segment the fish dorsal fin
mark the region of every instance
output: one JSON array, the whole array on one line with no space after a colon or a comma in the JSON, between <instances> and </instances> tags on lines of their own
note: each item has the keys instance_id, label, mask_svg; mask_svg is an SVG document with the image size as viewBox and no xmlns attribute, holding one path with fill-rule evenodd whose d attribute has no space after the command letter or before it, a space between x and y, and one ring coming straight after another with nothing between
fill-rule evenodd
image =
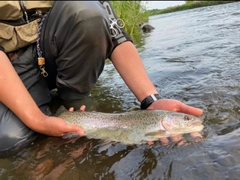
<instances>
[{"instance_id":1,"label":"fish dorsal fin","mask_svg":"<svg viewBox=\"0 0 240 180\"><path fill-rule=\"evenodd\" d=\"M159 131L152 132L145 134L145 136L149 136L158 137L164 137L166 133L166 131L164 130L157 130Z\"/></svg>"},{"instance_id":2,"label":"fish dorsal fin","mask_svg":"<svg viewBox=\"0 0 240 180\"><path fill-rule=\"evenodd\" d=\"M59 116L62 112L67 111L67 110L62 104L57 110L55 114L55 116Z\"/></svg>"}]
</instances>

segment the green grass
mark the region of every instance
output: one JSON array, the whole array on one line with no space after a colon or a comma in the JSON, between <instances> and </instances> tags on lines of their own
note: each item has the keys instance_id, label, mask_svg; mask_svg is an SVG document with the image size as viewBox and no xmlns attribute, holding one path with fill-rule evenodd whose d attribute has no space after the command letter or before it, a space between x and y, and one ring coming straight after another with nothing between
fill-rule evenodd
<instances>
[{"instance_id":1,"label":"green grass","mask_svg":"<svg viewBox=\"0 0 240 180\"><path fill-rule=\"evenodd\" d=\"M133 40L134 41L138 41L141 35L141 32L139 26L140 23L147 22L149 17L149 16L146 9L146 5L141 1L111 1L111 3L118 17L122 19L125 23L125 31L130 35Z\"/></svg>"}]
</instances>

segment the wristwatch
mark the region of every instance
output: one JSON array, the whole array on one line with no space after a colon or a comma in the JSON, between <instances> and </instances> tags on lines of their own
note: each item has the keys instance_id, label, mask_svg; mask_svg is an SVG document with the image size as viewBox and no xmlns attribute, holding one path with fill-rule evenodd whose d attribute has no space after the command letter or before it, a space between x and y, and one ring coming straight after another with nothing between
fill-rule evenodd
<instances>
[{"instance_id":1,"label":"wristwatch","mask_svg":"<svg viewBox=\"0 0 240 180\"><path fill-rule=\"evenodd\" d=\"M141 109L146 109L154 102L162 98L161 97L159 94L152 94L148 96L144 99L143 100L141 103Z\"/></svg>"}]
</instances>

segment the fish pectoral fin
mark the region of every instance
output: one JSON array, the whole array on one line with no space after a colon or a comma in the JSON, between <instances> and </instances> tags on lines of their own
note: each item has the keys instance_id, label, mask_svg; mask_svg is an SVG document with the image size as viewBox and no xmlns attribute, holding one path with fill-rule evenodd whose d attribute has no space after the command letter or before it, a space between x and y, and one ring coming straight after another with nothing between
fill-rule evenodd
<instances>
[{"instance_id":1,"label":"fish pectoral fin","mask_svg":"<svg viewBox=\"0 0 240 180\"><path fill-rule=\"evenodd\" d=\"M166 131L164 130L158 130L160 131L151 132L144 135L146 136L159 137L164 137L166 133Z\"/></svg>"},{"instance_id":2,"label":"fish pectoral fin","mask_svg":"<svg viewBox=\"0 0 240 180\"><path fill-rule=\"evenodd\" d=\"M69 133L64 133L62 136L63 139L68 139L79 138L80 136L80 135L74 132L67 132Z\"/></svg>"}]
</instances>

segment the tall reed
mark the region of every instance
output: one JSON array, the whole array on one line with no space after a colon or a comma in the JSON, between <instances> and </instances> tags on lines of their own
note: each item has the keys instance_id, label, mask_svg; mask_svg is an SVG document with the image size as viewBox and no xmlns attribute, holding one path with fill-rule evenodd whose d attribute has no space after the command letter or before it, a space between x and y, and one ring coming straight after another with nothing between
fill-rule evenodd
<instances>
[{"instance_id":1,"label":"tall reed","mask_svg":"<svg viewBox=\"0 0 240 180\"><path fill-rule=\"evenodd\" d=\"M125 31L134 39L138 38L141 32L140 31L139 24L145 22L149 21L148 20L149 15L146 12L146 5L144 2L140 1L110 1L118 17L122 19L125 23Z\"/></svg>"}]
</instances>

